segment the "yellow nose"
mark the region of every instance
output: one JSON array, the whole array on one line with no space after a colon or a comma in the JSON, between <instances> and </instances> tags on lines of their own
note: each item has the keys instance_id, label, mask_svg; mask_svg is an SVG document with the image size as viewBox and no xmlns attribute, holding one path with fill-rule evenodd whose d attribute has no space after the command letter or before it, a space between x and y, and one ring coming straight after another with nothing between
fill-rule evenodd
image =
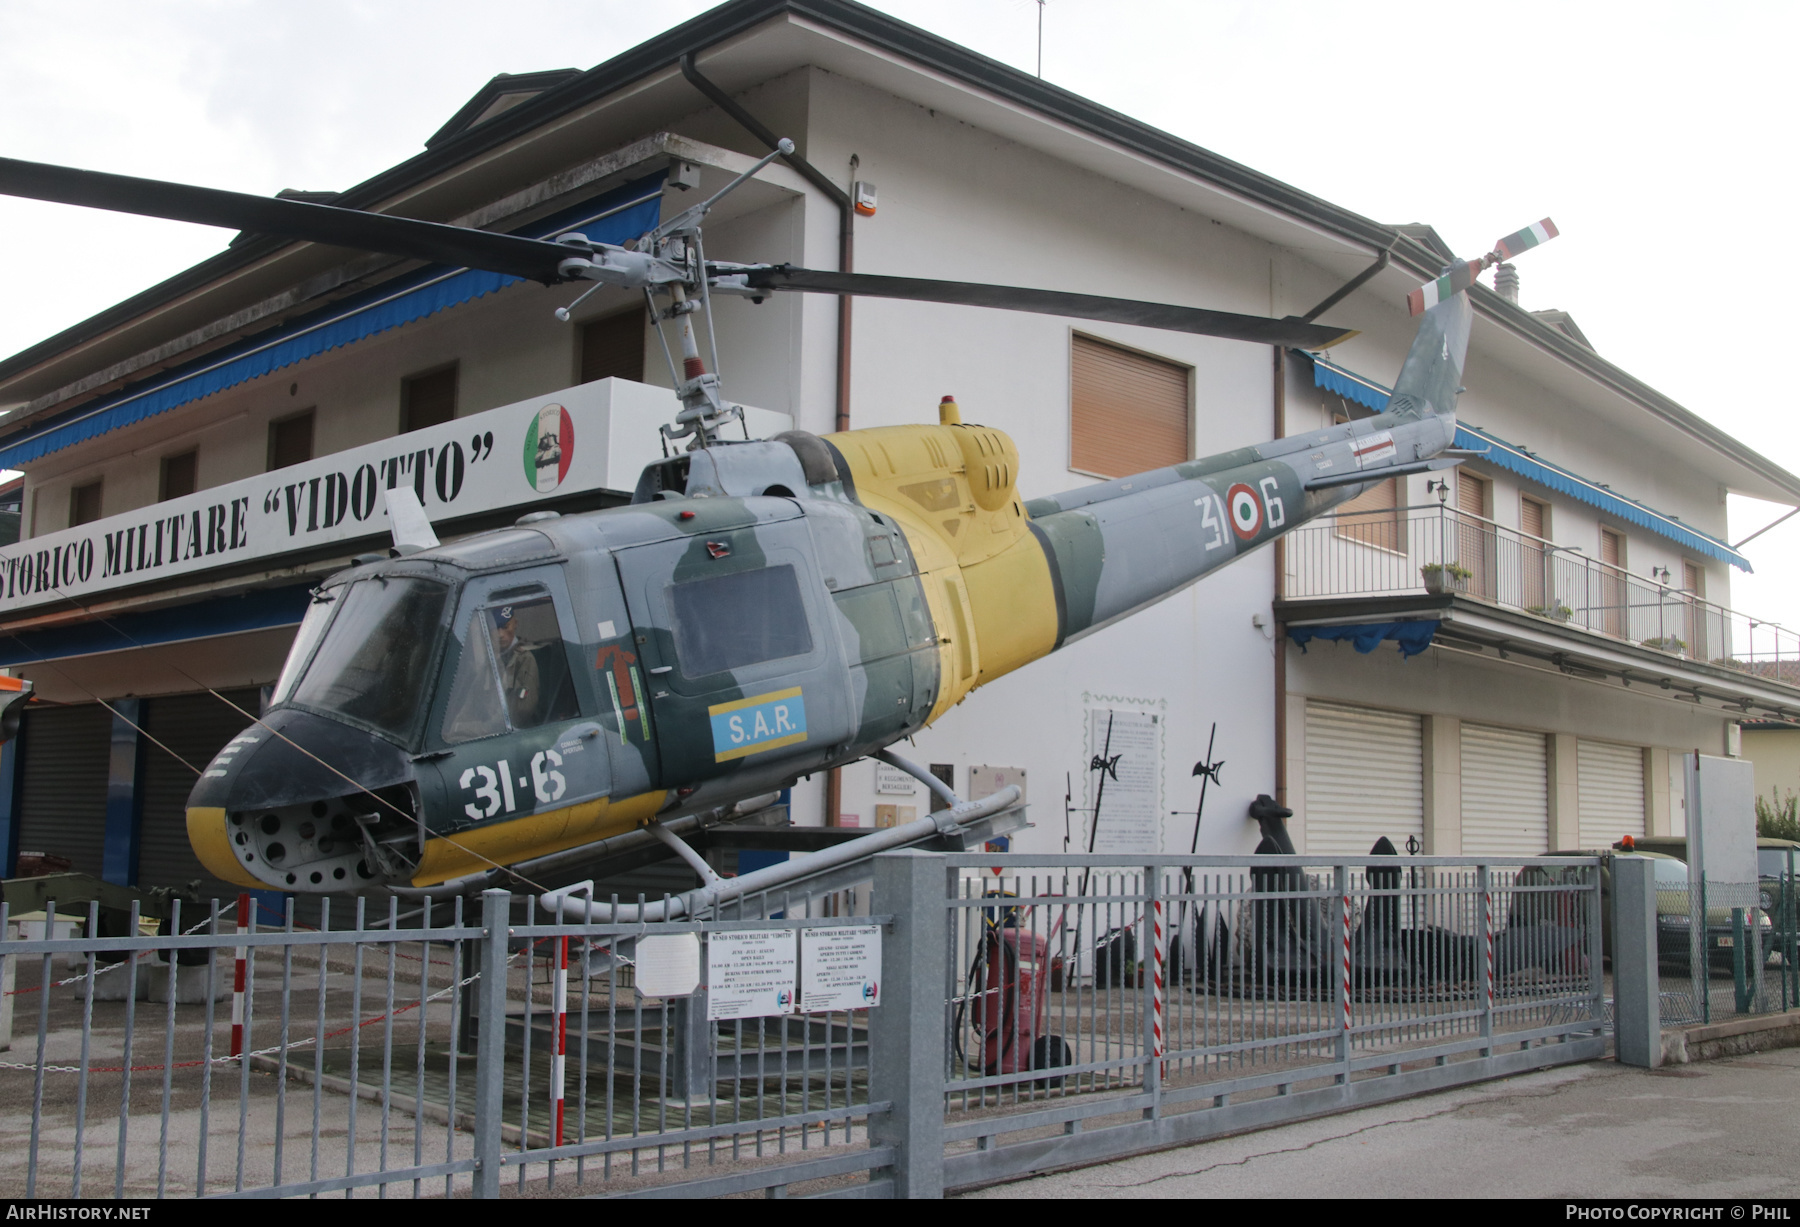
<instances>
[{"instance_id":1,"label":"yellow nose","mask_svg":"<svg viewBox=\"0 0 1800 1227\"><path fill-rule=\"evenodd\" d=\"M233 852L226 811L217 807L190 807L187 811L187 827L190 843L201 864L217 878L239 885L254 888L267 888L270 884L253 877Z\"/></svg>"}]
</instances>

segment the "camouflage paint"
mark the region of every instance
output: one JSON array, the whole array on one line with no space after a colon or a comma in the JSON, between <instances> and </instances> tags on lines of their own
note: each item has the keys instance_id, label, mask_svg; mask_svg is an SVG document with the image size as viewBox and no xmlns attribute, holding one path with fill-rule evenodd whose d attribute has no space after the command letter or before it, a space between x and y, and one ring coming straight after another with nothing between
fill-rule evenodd
<instances>
[{"instance_id":1,"label":"camouflage paint","mask_svg":"<svg viewBox=\"0 0 1800 1227\"><path fill-rule=\"evenodd\" d=\"M216 758L190 799L190 839L203 863L222 879L289 890L338 891L372 879L423 886L622 834L652 819L705 811L787 785L802 775L855 760L926 725L977 687L1167 597L1397 471L1415 471L1449 446L1471 318L1462 294L1426 311L1387 411L1375 417L1074 490L1025 505L1017 498L1018 451L1002 431L963 423L951 404L938 423L706 448L647 468L632 505L490 533L334 576L328 587L378 576L424 575L452 587L444 624L418 630L435 638L420 728L401 738L337 715L278 705L267 724L302 729L318 744L310 766L257 730ZM446 745L438 731L471 620L489 598L524 586L552 594L581 714L571 720ZM793 566L810 638L806 652L691 678L683 669L671 594L685 582ZM732 714L748 714L741 741L730 742ZM386 806L349 786L345 775L376 789ZM784 709L792 727L755 728Z\"/></svg>"}]
</instances>

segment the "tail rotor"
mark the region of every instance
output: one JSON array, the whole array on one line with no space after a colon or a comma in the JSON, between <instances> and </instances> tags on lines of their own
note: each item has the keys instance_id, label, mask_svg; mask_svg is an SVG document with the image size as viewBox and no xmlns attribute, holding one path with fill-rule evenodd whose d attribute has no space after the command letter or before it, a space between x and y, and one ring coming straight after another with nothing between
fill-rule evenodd
<instances>
[{"instance_id":1,"label":"tail rotor","mask_svg":"<svg viewBox=\"0 0 1800 1227\"><path fill-rule=\"evenodd\" d=\"M1470 287L1482 271L1494 265L1511 259L1557 236L1559 231L1550 218L1545 219L1499 239L1491 251L1479 259L1459 262L1445 270L1439 277L1421 286L1408 295L1409 313L1416 316Z\"/></svg>"}]
</instances>

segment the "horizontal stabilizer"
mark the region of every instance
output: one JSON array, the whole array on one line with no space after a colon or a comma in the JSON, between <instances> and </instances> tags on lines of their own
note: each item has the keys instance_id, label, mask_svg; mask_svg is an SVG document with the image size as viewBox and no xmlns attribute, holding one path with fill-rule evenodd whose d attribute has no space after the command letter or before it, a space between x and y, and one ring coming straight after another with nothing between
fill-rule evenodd
<instances>
[{"instance_id":1,"label":"horizontal stabilizer","mask_svg":"<svg viewBox=\"0 0 1800 1227\"><path fill-rule=\"evenodd\" d=\"M1467 456L1441 454L1433 459L1411 462L1403 465L1376 467L1354 472L1347 472L1309 479L1304 484L1308 490L1329 488L1382 481L1390 477L1443 470L1460 465Z\"/></svg>"}]
</instances>

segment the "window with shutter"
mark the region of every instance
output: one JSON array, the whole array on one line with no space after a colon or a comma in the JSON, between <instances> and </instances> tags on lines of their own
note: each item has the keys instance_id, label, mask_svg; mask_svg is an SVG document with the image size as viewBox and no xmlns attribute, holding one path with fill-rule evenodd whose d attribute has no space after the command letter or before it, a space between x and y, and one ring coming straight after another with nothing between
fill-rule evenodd
<instances>
[{"instance_id":1,"label":"window with shutter","mask_svg":"<svg viewBox=\"0 0 1800 1227\"><path fill-rule=\"evenodd\" d=\"M1109 479L1180 463L1192 458L1189 385L1190 368L1077 335L1073 337L1071 373L1071 469Z\"/></svg>"},{"instance_id":2,"label":"window with shutter","mask_svg":"<svg viewBox=\"0 0 1800 1227\"><path fill-rule=\"evenodd\" d=\"M1389 478L1379 483L1338 508L1335 533L1341 538L1396 552L1401 550L1401 527L1398 509L1397 479Z\"/></svg>"},{"instance_id":3,"label":"window with shutter","mask_svg":"<svg viewBox=\"0 0 1800 1227\"><path fill-rule=\"evenodd\" d=\"M1552 586L1548 581L1548 555L1541 541L1548 539L1548 508L1544 503L1523 496L1520 501L1520 527L1523 535L1519 545L1520 558L1519 563L1523 601L1527 608L1546 610L1551 603L1547 598Z\"/></svg>"},{"instance_id":4,"label":"window with shutter","mask_svg":"<svg viewBox=\"0 0 1800 1227\"><path fill-rule=\"evenodd\" d=\"M455 365L403 380L401 434L451 421L455 417L457 372Z\"/></svg>"},{"instance_id":5,"label":"window with shutter","mask_svg":"<svg viewBox=\"0 0 1800 1227\"><path fill-rule=\"evenodd\" d=\"M197 448L182 453L162 458L160 465L159 501L164 501L194 493L197 489Z\"/></svg>"},{"instance_id":6,"label":"window with shutter","mask_svg":"<svg viewBox=\"0 0 1800 1227\"><path fill-rule=\"evenodd\" d=\"M1497 586L1495 572L1496 536L1492 525L1486 521L1490 506L1490 482L1463 469L1458 469L1456 482L1458 517L1456 561L1470 572L1466 588L1471 595L1492 599Z\"/></svg>"},{"instance_id":7,"label":"window with shutter","mask_svg":"<svg viewBox=\"0 0 1800 1227\"><path fill-rule=\"evenodd\" d=\"M314 436L314 411L309 409L300 413L286 416L271 423L269 427L267 455L267 470L273 471L310 460L313 456Z\"/></svg>"},{"instance_id":8,"label":"window with shutter","mask_svg":"<svg viewBox=\"0 0 1800 1227\"><path fill-rule=\"evenodd\" d=\"M638 308L588 323L582 327L578 383L585 383L611 377L643 382L645 338L644 312Z\"/></svg>"}]
</instances>

